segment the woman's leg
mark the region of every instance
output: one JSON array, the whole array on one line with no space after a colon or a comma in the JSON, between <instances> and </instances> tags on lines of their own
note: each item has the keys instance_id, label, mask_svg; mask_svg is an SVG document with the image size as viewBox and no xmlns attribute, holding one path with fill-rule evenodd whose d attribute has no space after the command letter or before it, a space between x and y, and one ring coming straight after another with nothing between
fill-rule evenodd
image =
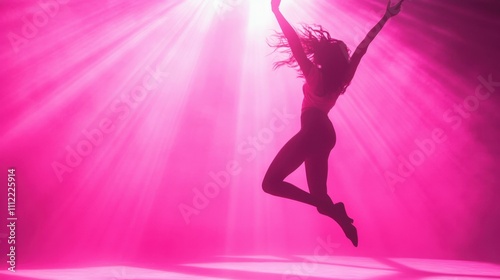
<instances>
[{"instance_id":1,"label":"woman's leg","mask_svg":"<svg viewBox=\"0 0 500 280\"><path fill-rule=\"evenodd\" d=\"M316 152L306 159L305 163L306 167L306 174L309 188L311 194L317 202L317 208L320 213L329 216L339 224L347 237L350 239L354 246L358 246L358 241L357 230L352 223L353 221L348 216L342 203L334 204L327 193L327 182L329 150L325 150Z\"/></svg>"},{"instance_id":2,"label":"woman's leg","mask_svg":"<svg viewBox=\"0 0 500 280\"><path fill-rule=\"evenodd\" d=\"M318 203L317 207L319 212L323 214L330 208L333 203L327 192L328 159L330 152L329 150L324 150L312 154L305 160L306 176L309 189L311 196L313 196Z\"/></svg>"},{"instance_id":3,"label":"woman's leg","mask_svg":"<svg viewBox=\"0 0 500 280\"><path fill-rule=\"evenodd\" d=\"M279 152L272 162L264 177L262 187L265 192L273 195L282 197L309 204L315 206L317 205L316 201L313 196L307 192L299 188L294 185L284 181L286 177L294 171L304 162L308 155L307 149L308 151L307 136L303 133L299 132L287 142Z\"/></svg>"},{"instance_id":4,"label":"woman's leg","mask_svg":"<svg viewBox=\"0 0 500 280\"><path fill-rule=\"evenodd\" d=\"M334 203L327 193L328 160L330 152L330 150L325 150L314 153L306 159L305 163L307 180L310 192L317 202L318 203L317 208L320 213L331 217L336 216L335 219L340 219L338 218L347 219L352 224L353 220L347 216L343 203L339 203L335 204L337 209L333 210Z\"/></svg>"}]
</instances>

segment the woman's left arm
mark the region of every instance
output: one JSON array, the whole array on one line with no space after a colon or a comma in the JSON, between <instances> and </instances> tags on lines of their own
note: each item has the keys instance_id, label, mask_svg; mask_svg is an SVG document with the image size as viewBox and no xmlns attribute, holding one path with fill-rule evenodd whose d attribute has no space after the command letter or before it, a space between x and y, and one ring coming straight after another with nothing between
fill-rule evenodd
<instances>
[{"instance_id":1,"label":"woman's left arm","mask_svg":"<svg viewBox=\"0 0 500 280\"><path fill-rule=\"evenodd\" d=\"M380 21L369 31L364 39L358 46L352 56L350 60L350 68L348 76L348 81L352 80L352 79L361 60L361 59L367 51L368 47L385 25L390 18L400 13L402 3L405 0L401 0L397 5L391 6L391 0L389 0L387 7L386 12Z\"/></svg>"}]
</instances>

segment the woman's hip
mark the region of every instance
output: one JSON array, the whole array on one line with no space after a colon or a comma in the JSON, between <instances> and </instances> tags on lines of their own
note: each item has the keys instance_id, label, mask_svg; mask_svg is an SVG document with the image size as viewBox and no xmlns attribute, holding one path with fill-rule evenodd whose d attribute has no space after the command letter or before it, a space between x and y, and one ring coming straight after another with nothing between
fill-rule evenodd
<instances>
[{"instance_id":1,"label":"woman's hip","mask_svg":"<svg viewBox=\"0 0 500 280\"><path fill-rule=\"evenodd\" d=\"M303 112L301 116L301 133L308 138L311 145L319 149L332 149L336 142L336 134L333 126L327 114L322 111L318 109L311 108Z\"/></svg>"}]
</instances>

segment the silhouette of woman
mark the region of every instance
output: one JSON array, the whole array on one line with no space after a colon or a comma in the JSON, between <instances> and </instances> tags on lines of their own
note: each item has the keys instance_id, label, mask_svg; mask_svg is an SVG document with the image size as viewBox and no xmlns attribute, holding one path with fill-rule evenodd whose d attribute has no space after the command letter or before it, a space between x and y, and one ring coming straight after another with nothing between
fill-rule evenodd
<instances>
[{"instance_id":1,"label":"silhouette of woman","mask_svg":"<svg viewBox=\"0 0 500 280\"><path fill-rule=\"evenodd\" d=\"M344 42L331 38L329 33L318 25L311 26L303 25L303 30L298 35L279 10L280 0L271 0L272 10L276 17L283 33L276 33L277 43L269 44L277 50L282 50L289 55L288 59L274 63L274 69L286 65L297 69L299 76L305 78L303 89L304 96L302 106L300 131L287 142L275 157L266 173L262 184L263 190L267 193L309 204L316 207L319 213L330 217L338 223L346 235L357 248L358 242L357 229L353 224L353 220L348 216L343 202L333 203L327 192L328 157L336 142L336 134L328 114L339 96L344 93L350 83L363 56L366 52L369 45L388 20L399 13L403 0L393 6L389 0L385 14L378 24L374 26L349 58L349 50ZM309 193L285 181L286 177L298 168L304 162Z\"/></svg>"}]
</instances>

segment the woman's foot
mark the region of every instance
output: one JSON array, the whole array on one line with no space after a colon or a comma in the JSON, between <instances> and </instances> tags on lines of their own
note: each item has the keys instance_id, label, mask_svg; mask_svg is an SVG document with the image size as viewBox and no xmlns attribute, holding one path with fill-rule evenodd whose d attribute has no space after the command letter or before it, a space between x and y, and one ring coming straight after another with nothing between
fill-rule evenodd
<instances>
[{"instance_id":1,"label":"woman's foot","mask_svg":"<svg viewBox=\"0 0 500 280\"><path fill-rule=\"evenodd\" d=\"M353 223L354 221L353 219L348 216L346 211L345 209L345 205L341 202L338 203L336 203L332 206L336 209L332 210L333 211L335 212L337 216L341 217L342 220L346 220L350 223Z\"/></svg>"},{"instance_id":2,"label":"woman's foot","mask_svg":"<svg viewBox=\"0 0 500 280\"><path fill-rule=\"evenodd\" d=\"M355 226L353 224L353 219L352 219L348 216L346 211L345 209L345 205L341 202L334 204L332 212L336 214L336 216L340 218L334 220L340 225L343 231L346 236L352 243L356 248L358 245L358 239L357 230Z\"/></svg>"},{"instance_id":3,"label":"woman's foot","mask_svg":"<svg viewBox=\"0 0 500 280\"><path fill-rule=\"evenodd\" d=\"M352 243L356 248L358 245L358 239L357 230L355 226L351 223L345 223L340 225L343 231L346 236Z\"/></svg>"},{"instance_id":4,"label":"woman's foot","mask_svg":"<svg viewBox=\"0 0 500 280\"><path fill-rule=\"evenodd\" d=\"M356 248L358 245L358 238L357 231L356 227L352 224L353 220L347 214L345 209L345 205L341 202L335 204L330 200L324 202L317 207L318 211L322 214L329 216L339 224L347 238L348 238Z\"/></svg>"},{"instance_id":5,"label":"woman's foot","mask_svg":"<svg viewBox=\"0 0 500 280\"><path fill-rule=\"evenodd\" d=\"M342 223L346 222L353 223L354 220L349 217L346 212L344 204L342 202L336 203L334 204L330 199L330 202L324 203L322 205L317 207L318 212L324 215L328 216L333 219L338 223Z\"/></svg>"}]
</instances>

